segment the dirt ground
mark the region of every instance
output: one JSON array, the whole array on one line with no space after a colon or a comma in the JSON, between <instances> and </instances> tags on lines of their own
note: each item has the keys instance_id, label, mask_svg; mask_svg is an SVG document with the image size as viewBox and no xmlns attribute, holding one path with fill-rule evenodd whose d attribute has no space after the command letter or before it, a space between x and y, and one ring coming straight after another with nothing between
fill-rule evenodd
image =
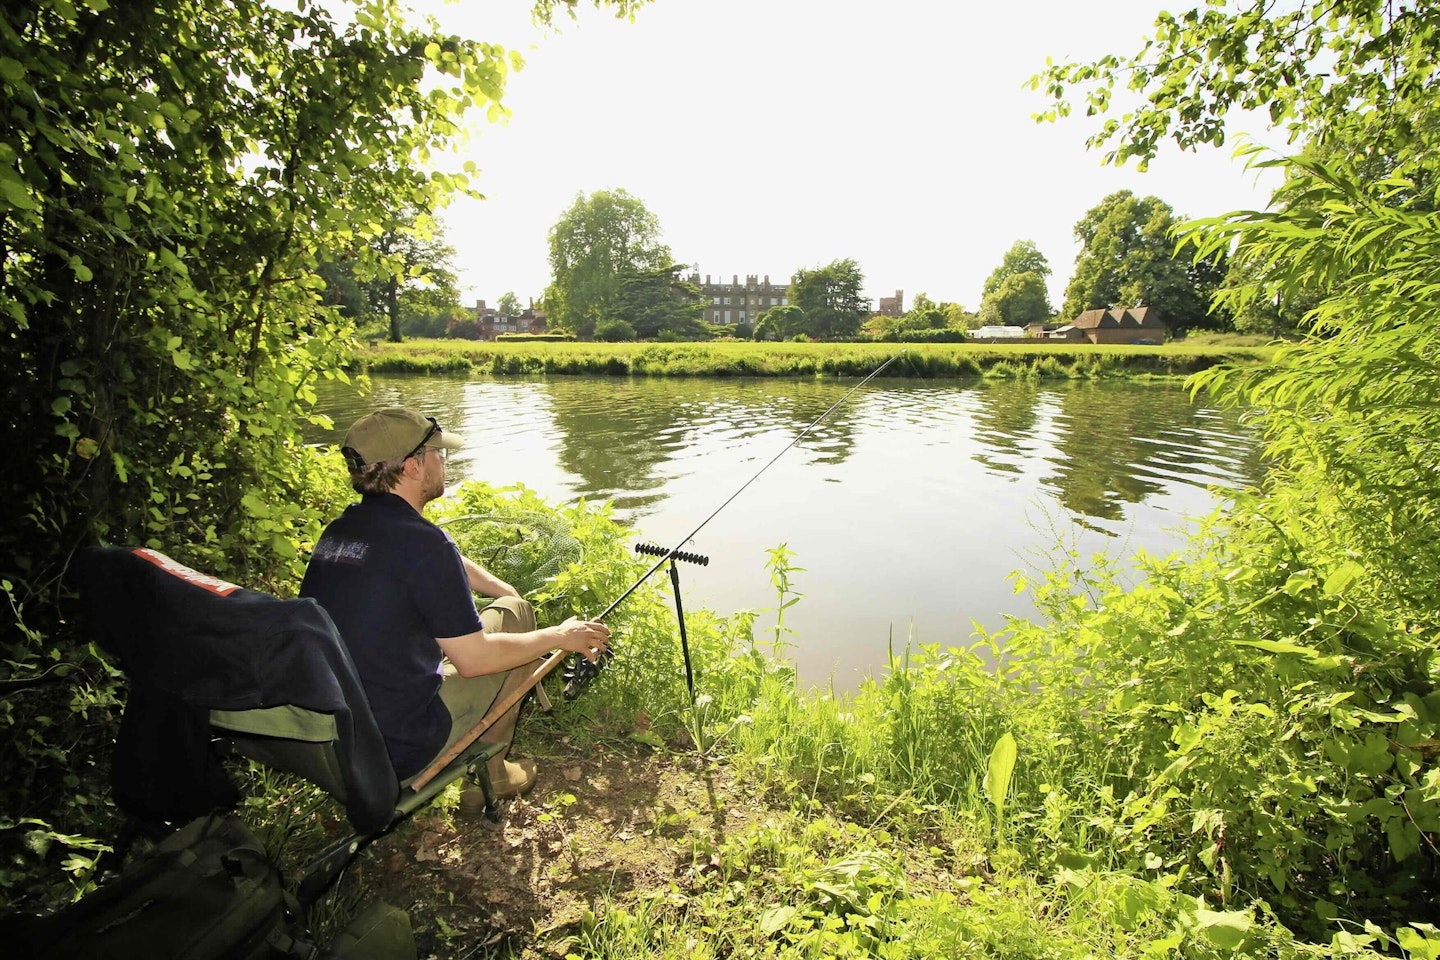
<instances>
[{"instance_id":1,"label":"dirt ground","mask_svg":"<svg viewBox=\"0 0 1440 960\"><path fill-rule=\"evenodd\" d=\"M717 848L727 834L764 815L764 805L746 793L728 768L690 753L657 751L643 744L624 741L580 747L564 737L546 744L547 753L525 750L541 767L537 784L527 797L502 802L500 823L437 804L368 851L359 878L365 894L408 911L421 957L441 960L509 956L529 958L563 957L573 947L584 917L602 896L624 899L626 894L685 881L714 866L705 851Z\"/></svg>"}]
</instances>

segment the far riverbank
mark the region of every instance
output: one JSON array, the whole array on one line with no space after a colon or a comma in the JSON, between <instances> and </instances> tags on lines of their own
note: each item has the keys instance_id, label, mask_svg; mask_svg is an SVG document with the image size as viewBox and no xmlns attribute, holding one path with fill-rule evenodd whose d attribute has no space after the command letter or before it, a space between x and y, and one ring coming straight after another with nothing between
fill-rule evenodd
<instances>
[{"instance_id":1,"label":"far riverbank","mask_svg":"<svg viewBox=\"0 0 1440 960\"><path fill-rule=\"evenodd\" d=\"M1087 379L1109 378L1152 379L1182 378L1217 364L1250 366L1268 363L1276 350L1271 346L1246 346L1210 343L1191 345L1181 342L1155 346L1097 345L1038 341L1007 344L785 343L734 341L663 343L535 342L487 342L441 339L414 339L399 343L378 343L361 350L360 358L370 372L383 373L528 375L691 376L737 377L865 376L894 354L905 354L885 372L887 376L910 378Z\"/></svg>"}]
</instances>

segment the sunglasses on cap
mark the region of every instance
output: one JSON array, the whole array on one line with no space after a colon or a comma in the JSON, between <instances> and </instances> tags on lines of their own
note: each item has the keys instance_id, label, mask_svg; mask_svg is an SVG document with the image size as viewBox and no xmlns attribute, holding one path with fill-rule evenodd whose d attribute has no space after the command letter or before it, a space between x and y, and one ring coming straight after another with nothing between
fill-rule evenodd
<instances>
[{"instance_id":1,"label":"sunglasses on cap","mask_svg":"<svg viewBox=\"0 0 1440 960\"><path fill-rule=\"evenodd\" d=\"M424 448L428 444L430 440L443 432L441 427L435 417L427 417L430 426L416 447L409 452L404 459L408 459L417 456Z\"/></svg>"}]
</instances>

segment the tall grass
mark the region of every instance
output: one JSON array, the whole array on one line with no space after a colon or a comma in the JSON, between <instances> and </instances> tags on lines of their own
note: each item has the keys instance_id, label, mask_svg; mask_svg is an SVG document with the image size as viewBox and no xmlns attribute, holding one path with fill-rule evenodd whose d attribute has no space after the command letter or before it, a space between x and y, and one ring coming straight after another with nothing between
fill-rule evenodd
<instances>
[{"instance_id":1,"label":"tall grass","mask_svg":"<svg viewBox=\"0 0 1440 960\"><path fill-rule=\"evenodd\" d=\"M955 378L985 376L1052 379L1183 376L1219 363L1262 364L1272 355L1269 347L1189 346L1182 343L1151 347L1043 343L982 344L763 343L731 341L696 343L498 343L449 340L414 340L400 344L378 344L365 350L362 359L374 373L449 373L472 372L496 375L711 376L855 377L869 375L885 360L902 352L903 356L886 371L887 376L914 378Z\"/></svg>"}]
</instances>

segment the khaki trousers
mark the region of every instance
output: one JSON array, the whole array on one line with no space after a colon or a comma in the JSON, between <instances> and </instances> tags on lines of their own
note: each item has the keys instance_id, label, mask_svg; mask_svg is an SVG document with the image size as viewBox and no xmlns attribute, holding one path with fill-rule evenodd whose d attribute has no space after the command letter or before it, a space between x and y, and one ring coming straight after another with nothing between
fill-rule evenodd
<instances>
[{"instance_id":1,"label":"khaki trousers","mask_svg":"<svg viewBox=\"0 0 1440 960\"><path fill-rule=\"evenodd\" d=\"M506 690L507 681L516 686L525 680L530 671L518 670L467 678L460 676L447 660L445 664L440 696L451 717L451 730L441 754L475 726ZM520 598L504 597L496 600L479 613L486 632L505 633L526 633L536 629L535 613L530 603ZM518 703L481 735L481 739L508 744L512 741L520 704Z\"/></svg>"}]
</instances>

